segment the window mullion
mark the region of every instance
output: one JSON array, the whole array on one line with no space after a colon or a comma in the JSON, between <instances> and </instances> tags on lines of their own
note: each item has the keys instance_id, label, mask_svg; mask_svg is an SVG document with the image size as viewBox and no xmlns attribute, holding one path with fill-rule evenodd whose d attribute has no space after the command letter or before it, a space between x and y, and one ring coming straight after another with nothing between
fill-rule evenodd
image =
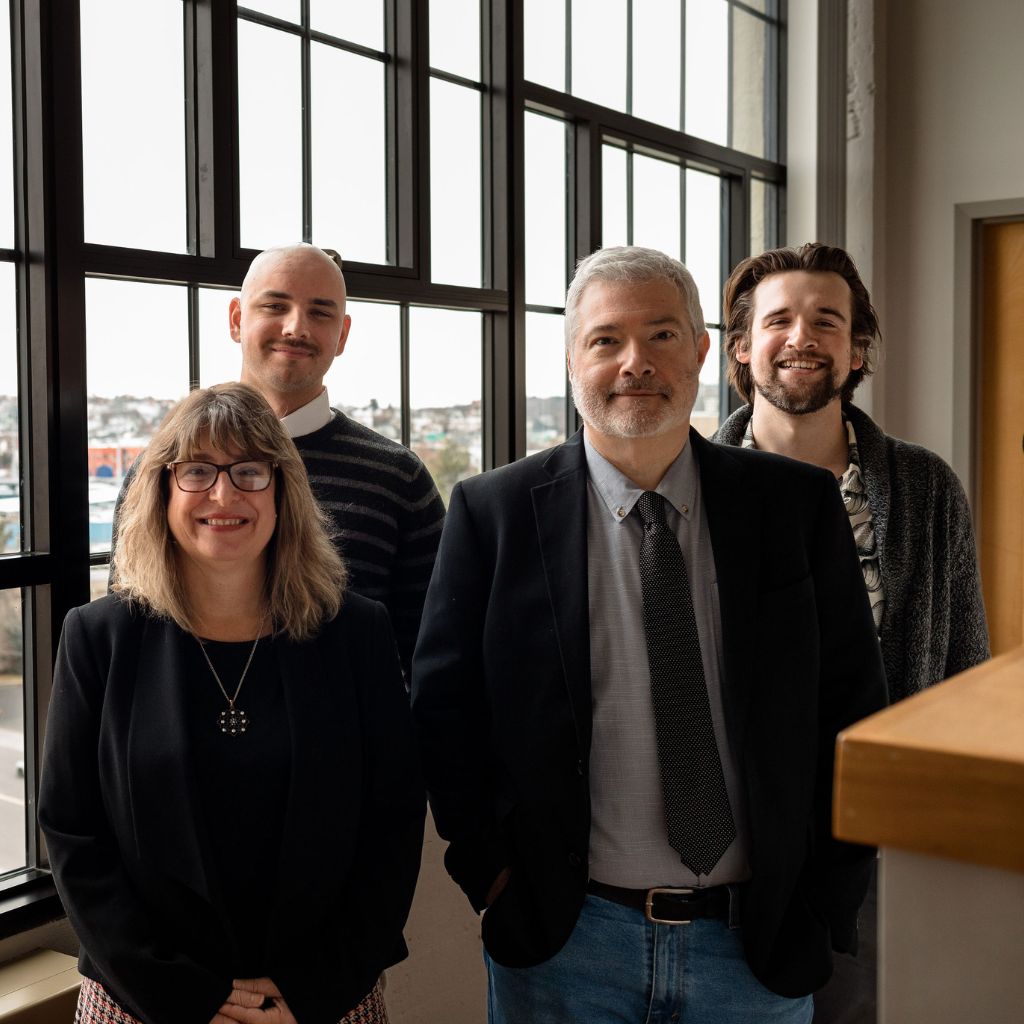
<instances>
[{"instance_id":1,"label":"window mullion","mask_svg":"<svg viewBox=\"0 0 1024 1024\"><path fill-rule=\"evenodd\" d=\"M400 399L401 403L400 430L402 443L408 447L411 443L410 377L410 319L408 303L403 302L400 306Z\"/></svg>"},{"instance_id":2,"label":"window mullion","mask_svg":"<svg viewBox=\"0 0 1024 1024\"><path fill-rule=\"evenodd\" d=\"M399 60L389 59L385 71L385 157L387 181L386 206L386 262L399 266L408 266L412 264L411 252L404 251L403 244L406 236L411 234L409 227L411 220L411 184L402 170L400 154L409 144L408 110L402 112L401 95L408 90L408 70L399 71ZM399 34L396 18L395 0L385 0L385 49L388 54L397 54Z\"/></svg>"},{"instance_id":3,"label":"window mullion","mask_svg":"<svg viewBox=\"0 0 1024 1024\"><path fill-rule=\"evenodd\" d=\"M302 26L301 45L302 151L302 241L311 242L313 234L312 183L312 120L311 97L311 42L309 30L310 21L309 0L301 0L301 20Z\"/></svg>"},{"instance_id":4,"label":"window mullion","mask_svg":"<svg viewBox=\"0 0 1024 1024\"><path fill-rule=\"evenodd\" d=\"M213 116L211 8L194 2L186 2L183 6L184 32L184 50L186 194L187 252L194 255L211 256L215 253L215 213L214 174L201 173L200 168L210 169L213 161L211 152L214 134Z\"/></svg>"},{"instance_id":5,"label":"window mullion","mask_svg":"<svg viewBox=\"0 0 1024 1024\"><path fill-rule=\"evenodd\" d=\"M486 419L493 436L484 443L485 468L501 465L523 456L526 450L526 371L525 251L526 247L525 196L525 146L523 86L524 48L523 4L510 0L485 0L490 6L490 62L487 98L501 114L495 118L493 145L502 158L494 161L496 204L492 207L494 250L495 284L504 284L508 293L508 314L485 317L485 337L492 346L492 371L484 389L485 401L491 401L491 413Z\"/></svg>"},{"instance_id":6,"label":"window mullion","mask_svg":"<svg viewBox=\"0 0 1024 1024\"><path fill-rule=\"evenodd\" d=\"M722 216L721 237L727 242L722 247L720 277L722 281L726 280L733 267L748 255L750 231L749 225L750 177L748 173L740 177L734 176L722 178ZM727 377L728 363L725 354L725 326L723 322L720 336L719 357L719 416L721 421L743 404L737 393L730 387ZM721 317L721 309L716 308L716 319Z\"/></svg>"}]
</instances>

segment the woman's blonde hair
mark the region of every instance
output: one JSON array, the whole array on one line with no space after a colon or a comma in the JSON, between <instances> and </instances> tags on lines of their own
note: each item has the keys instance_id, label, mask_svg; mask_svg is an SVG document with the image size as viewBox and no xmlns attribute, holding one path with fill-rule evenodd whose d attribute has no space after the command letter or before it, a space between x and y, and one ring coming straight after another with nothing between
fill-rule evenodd
<instances>
[{"instance_id":1,"label":"woman's blonde hair","mask_svg":"<svg viewBox=\"0 0 1024 1024\"><path fill-rule=\"evenodd\" d=\"M193 614L175 552L175 541L168 527L167 506L172 481L168 463L189 459L204 446L243 452L246 457L275 462L277 524L268 546L265 591L268 613L275 630L297 640L306 640L339 611L347 581L347 569L328 536L328 520L313 498L304 464L290 438L260 393L246 384L228 383L192 392L168 414L137 464L120 509L111 589L155 614L173 619L184 630L196 632Z\"/></svg>"}]
</instances>

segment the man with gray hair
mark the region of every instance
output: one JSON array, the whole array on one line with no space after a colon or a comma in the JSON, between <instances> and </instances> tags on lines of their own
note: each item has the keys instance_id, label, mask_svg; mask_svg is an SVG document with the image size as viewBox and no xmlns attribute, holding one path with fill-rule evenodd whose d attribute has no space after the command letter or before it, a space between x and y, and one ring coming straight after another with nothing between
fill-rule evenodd
<instances>
[{"instance_id":1,"label":"man with gray hair","mask_svg":"<svg viewBox=\"0 0 1024 1024\"><path fill-rule=\"evenodd\" d=\"M602 249L580 263L566 302L567 360L573 395L585 427L565 444L455 486L413 664L413 706L435 822L448 847L445 865L483 918L491 1024L554 1024L659 1019L708 1024L810 1021L812 992L829 978L832 950L850 948L872 852L833 840L829 828L835 733L885 704L881 661L846 515L829 473L785 459L709 444L689 427L708 338L694 281L681 263L651 249Z\"/></svg>"}]
</instances>

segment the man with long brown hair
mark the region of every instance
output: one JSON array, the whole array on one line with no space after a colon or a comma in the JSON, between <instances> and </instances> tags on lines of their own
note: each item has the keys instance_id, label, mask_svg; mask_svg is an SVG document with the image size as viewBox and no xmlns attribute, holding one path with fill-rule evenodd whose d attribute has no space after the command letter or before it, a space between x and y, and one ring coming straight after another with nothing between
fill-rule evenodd
<instances>
[{"instance_id":1,"label":"man with long brown hair","mask_svg":"<svg viewBox=\"0 0 1024 1024\"><path fill-rule=\"evenodd\" d=\"M799 248L775 249L742 261L725 285L726 350L730 383L748 404L731 415L713 438L720 443L759 449L827 468L836 477L850 520L882 650L891 701L902 699L988 658L989 650L970 512L964 490L951 468L936 453L884 434L866 414L851 403L856 387L875 367L881 332L867 291L849 254L840 248L812 242ZM874 890L863 911L864 939L858 965L840 958L834 982L816 997L816 1022L863 1023L874 1019Z\"/></svg>"}]
</instances>

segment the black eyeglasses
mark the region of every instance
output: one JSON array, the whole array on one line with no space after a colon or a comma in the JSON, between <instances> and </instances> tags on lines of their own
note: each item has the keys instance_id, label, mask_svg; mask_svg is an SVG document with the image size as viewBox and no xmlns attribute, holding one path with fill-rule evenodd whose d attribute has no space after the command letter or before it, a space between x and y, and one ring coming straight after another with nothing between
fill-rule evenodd
<instances>
[{"instance_id":1,"label":"black eyeglasses","mask_svg":"<svg viewBox=\"0 0 1024 1024\"><path fill-rule=\"evenodd\" d=\"M246 460L222 465L199 461L181 461L167 464L166 468L170 470L179 489L186 492L196 493L207 491L213 488L220 473L227 473L232 484L239 490L247 492L256 492L264 490L270 485L277 464L263 460Z\"/></svg>"}]
</instances>

